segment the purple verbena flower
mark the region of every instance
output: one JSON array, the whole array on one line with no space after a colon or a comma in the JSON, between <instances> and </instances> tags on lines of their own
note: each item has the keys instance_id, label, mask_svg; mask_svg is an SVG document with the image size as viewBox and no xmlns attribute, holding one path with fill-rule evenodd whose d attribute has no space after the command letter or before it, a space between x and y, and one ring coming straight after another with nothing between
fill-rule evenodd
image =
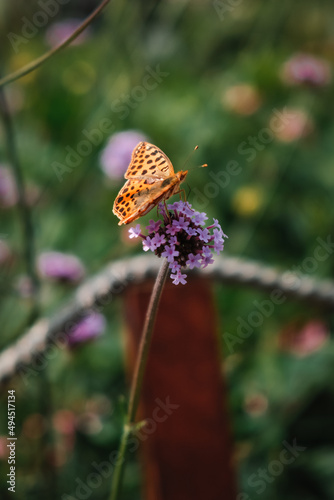
<instances>
[{"instance_id":1,"label":"purple verbena flower","mask_svg":"<svg viewBox=\"0 0 334 500\"><path fill-rule=\"evenodd\" d=\"M111 179L122 179L131 160L131 156L134 148L142 141L147 141L147 137L141 132L134 130L129 130L127 131L119 132L112 135L102 152L100 159L102 171Z\"/></svg>"},{"instance_id":2,"label":"purple verbena flower","mask_svg":"<svg viewBox=\"0 0 334 500\"><path fill-rule=\"evenodd\" d=\"M208 265L214 262L212 251L218 253L224 249L224 238L227 238L216 218L211 226L204 227L204 221L209 217L203 212L201 213L193 209L188 202L179 201L172 204L167 205L167 212L164 204L160 203L158 209L164 220L159 220L155 223L152 219L146 229L150 232L146 237L140 233L140 228L130 229L131 235L134 232L143 238L143 247L144 251L152 250L158 257L167 258L171 272L171 278L174 284L186 284L186 274L182 274L182 268L188 267L191 269L196 268L204 268Z\"/></svg>"},{"instance_id":3,"label":"purple verbena flower","mask_svg":"<svg viewBox=\"0 0 334 500\"><path fill-rule=\"evenodd\" d=\"M85 270L83 265L79 258L74 255L53 251L44 252L39 255L37 261L37 269L42 277L61 282L75 283L81 280L85 274Z\"/></svg>"},{"instance_id":4,"label":"purple verbena flower","mask_svg":"<svg viewBox=\"0 0 334 500\"><path fill-rule=\"evenodd\" d=\"M67 340L67 344L71 347L93 340L98 337L102 335L106 327L106 322L105 318L102 314L92 311L90 311L87 316L80 320L73 328L68 335Z\"/></svg>"}]
</instances>

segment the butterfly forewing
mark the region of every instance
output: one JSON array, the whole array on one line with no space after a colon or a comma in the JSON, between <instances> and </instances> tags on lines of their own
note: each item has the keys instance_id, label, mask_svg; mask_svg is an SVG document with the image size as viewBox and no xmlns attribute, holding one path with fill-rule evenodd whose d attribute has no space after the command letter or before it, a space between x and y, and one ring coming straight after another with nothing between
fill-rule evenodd
<instances>
[{"instance_id":1,"label":"butterfly forewing","mask_svg":"<svg viewBox=\"0 0 334 500\"><path fill-rule=\"evenodd\" d=\"M168 157L157 147L147 142L140 142L133 151L130 164L125 174L125 179L142 178L164 179L173 175L174 171L172 164Z\"/></svg>"}]
</instances>

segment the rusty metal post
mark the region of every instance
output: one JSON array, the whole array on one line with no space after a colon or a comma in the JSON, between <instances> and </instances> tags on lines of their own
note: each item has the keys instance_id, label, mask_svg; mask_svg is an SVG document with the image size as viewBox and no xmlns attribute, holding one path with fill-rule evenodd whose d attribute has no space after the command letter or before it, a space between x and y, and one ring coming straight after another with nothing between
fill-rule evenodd
<instances>
[{"instance_id":1,"label":"rusty metal post","mask_svg":"<svg viewBox=\"0 0 334 500\"><path fill-rule=\"evenodd\" d=\"M141 442L141 455L144 467L145 500L236 500L236 482L232 462L232 444L227 392L221 368L220 349L217 336L217 316L210 282L201 278L192 278L186 286L166 284L160 304L143 386L139 418L148 418L147 426L140 430L138 438ZM144 285L133 285L125 293L126 346L130 377L138 346L145 314L153 282L148 282Z\"/></svg>"}]
</instances>

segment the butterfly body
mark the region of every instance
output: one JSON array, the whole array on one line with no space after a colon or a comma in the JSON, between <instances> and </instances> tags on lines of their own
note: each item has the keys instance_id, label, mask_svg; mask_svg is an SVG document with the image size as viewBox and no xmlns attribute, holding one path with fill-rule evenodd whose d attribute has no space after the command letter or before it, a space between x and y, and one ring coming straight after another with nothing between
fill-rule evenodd
<instances>
[{"instance_id":1,"label":"butterfly body","mask_svg":"<svg viewBox=\"0 0 334 500\"><path fill-rule=\"evenodd\" d=\"M188 171L180 171L175 173L171 162L167 156L157 147L146 142L142 142L137 145L132 154L131 161L125 175L127 181L117 196L113 208L113 212L120 220L118 225L127 224L146 214L160 202L167 199L173 195L180 191L180 185L186 176Z\"/></svg>"}]
</instances>

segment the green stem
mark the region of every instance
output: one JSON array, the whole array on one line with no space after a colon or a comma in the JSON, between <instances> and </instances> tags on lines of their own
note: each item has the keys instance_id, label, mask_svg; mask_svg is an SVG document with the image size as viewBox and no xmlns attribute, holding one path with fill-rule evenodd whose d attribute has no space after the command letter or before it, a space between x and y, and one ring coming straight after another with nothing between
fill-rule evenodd
<instances>
[{"instance_id":1,"label":"green stem","mask_svg":"<svg viewBox=\"0 0 334 500\"><path fill-rule=\"evenodd\" d=\"M24 76L29 73L33 71L43 64L47 60L67 46L88 26L103 9L111 0L103 0L102 2L90 15L63 43L47 52L43 55L33 61L22 68L8 75L0 80L0 88L5 85Z\"/></svg>"},{"instance_id":2,"label":"green stem","mask_svg":"<svg viewBox=\"0 0 334 500\"><path fill-rule=\"evenodd\" d=\"M30 316L28 323L30 324L35 320L38 315L38 310L39 280L35 270L35 245L34 230L30 208L26 200L26 192L23 174L17 151L17 147L15 139L15 134L12 120L5 95L4 90L0 88L0 112L3 121L9 161L13 170L18 196L18 212L21 220L23 232L23 244L25 265L27 274L30 278L33 289L33 293L32 297L33 301Z\"/></svg>"},{"instance_id":3,"label":"green stem","mask_svg":"<svg viewBox=\"0 0 334 500\"><path fill-rule=\"evenodd\" d=\"M154 285L150 299L149 305L147 310L136 363L131 385L129 401L127 412L125 419L122 436L119 449L117 461L113 477L110 500L117 500L120 493L125 464L125 458L128 439L131 434L133 429L140 396L146 366L157 312L163 288L168 274L169 266L167 259L164 259L161 266Z\"/></svg>"}]
</instances>

